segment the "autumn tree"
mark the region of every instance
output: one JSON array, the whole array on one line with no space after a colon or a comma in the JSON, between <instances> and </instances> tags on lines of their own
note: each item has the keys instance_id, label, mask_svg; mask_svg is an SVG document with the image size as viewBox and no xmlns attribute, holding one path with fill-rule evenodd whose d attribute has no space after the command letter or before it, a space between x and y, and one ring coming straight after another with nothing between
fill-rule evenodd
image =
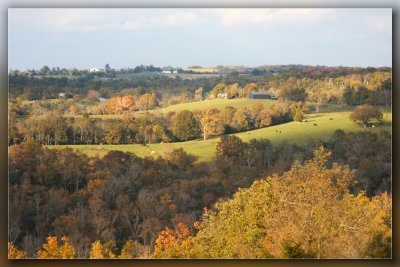
<instances>
[{"instance_id":1,"label":"autumn tree","mask_svg":"<svg viewBox=\"0 0 400 267\"><path fill-rule=\"evenodd\" d=\"M142 95L137 101L137 106L141 111L143 110L147 110L154 109L158 104L158 102L155 93L149 94L151 93L149 93Z\"/></svg>"},{"instance_id":2,"label":"autumn tree","mask_svg":"<svg viewBox=\"0 0 400 267\"><path fill-rule=\"evenodd\" d=\"M189 238L190 232L188 227L182 223L178 223L175 227L175 229L170 229L167 227L160 233L156 241L153 254L151 255L155 258L188 258L189 256L188 252L191 244L191 240Z\"/></svg>"},{"instance_id":3,"label":"autumn tree","mask_svg":"<svg viewBox=\"0 0 400 267\"><path fill-rule=\"evenodd\" d=\"M301 122L303 119L303 113L306 108L306 107L305 103L301 102L297 102L292 105L293 111L293 120L299 122Z\"/></svg>"},{"instance_id":4,"label":"autumn tree","mask_svg":"<svg viewBox=\"0 0 400 267\"><path fill-rule=\"evenodd\" d=\"M116 248L115 241L111 240L103 244L98 240L97 240L92 244L90 252L90 258L93 259L101 259L116 258Z\"/></svg>"},{"instance_id":5,"label":"autumn tree","mask_svg":"<svg viewBox=\"0 0 400 267\"><path fill-rule=\"evenodd\" d=\"M90 101L94 102L94 101L98 100L99 96L100 98L100 93L96 90L89 90L87 94L87 97L86 98Z\"/></svg>"},{"instance_id":6,"label":"autumn tree","mask_svg":"<svg viewBox=\"0 0 400 267\"><path fill-rule=\"evenodd\" d=\"M361 125L364 125L364 127L372 123L377 123L382 122L383 118L383 116L382 112L378 109L372 106L368 105L363 105L365 106L360 106L355 109L350 115L349 117L352 121L356 122Z\"/></svg>"},{"instance_id":7,"label":"autumn tree","mask_svg":"<svg viewBox=\"0 0 400 267\"><path fill-rule=\"evenodd\" d=\"M213 97L211 98L215 98L217 97L219 93L223 93L227 87L225 83L220 83L218 84L211 90L210 95Z\"/></svg>"},{"instance_id":8,"label":"autumn tree","mask_svg":"<svg viewBox=\"0 0 400 267\"><path fill-rule=\"evenodd\" d=\"M258 125L257 126L261 128L264 127L271 126L273 123L274 113L272 109L268 107L264 107L263 109L256 113L256 120Z\"/></svg>"},{"instance_id":9,"label":"autumn tree","mask_svg":"<svg viewBox=\"0 0 400 267\"><path fill-rule=\"evenodd\" d=\"M203 87L199 87L199 88L195 90L195 94L194 99L196 101L202 101L203 99L203 89L204 91Z\"/></svg>"},{"instance_id":10,"label":"autumn tree","mask_svg":"<svg viewBox=\"0 0 400 267\"><path fill-rule=\"evenodd\" d=\"M309 100L315 103L316 111L317 115L319 112L319 108L323 105L327 103L328 99L326 91L323 87L322 89L321 86L317 84L308 90L307 89L308 95Z\"/></svg>"},{"instance_id":11,"label":"autumn tree","mask_svg":"<svg viewBox=\"0 0 400 267\"><path fill-rule=\"evenodd\" d=\"M228 86L227 86L226 90L227 96L228 99L235 98L239 96L240 92L241 89L239 84L237 83L233 83L235 84L232 84Z\"/></svg>"},{"instance_id":12,"label":"autumn tree","mask_svg":"<svg viewBox=\"0 0 400 267\"><path fill-rule=\"evenodd\" d=\"M122 108L123 111L133 111L135 108L135 99L130 95L125 95L120 98L120 104Z\"/></svg>"},{"instance_id":13,"label":"autumn tree","mask_svg":"<svg viewBox=\"0 0 400 267\"><path fill-rule=\"evenodd\" d=\"M198 114L199 121L201 126L201 128L203 135L203 139L206 140L209 136L213 136L222 134L224 130L219 114L219 111L216 109L207 109L200 111Z\"/></svg>"},{"instance_id":14,"label":"autumn tree","mask_svg":"<svg viewBox=\"0 0 400 267\"><path fill-rule=\"evenodd\" d=\"M23 259L27 258L27 253L24 251L17 248L12 242L8 242L8 259Z\"/></svg>"},{"instance_id":15,"label":"autumn tree","mask_svg":"<svg viewBox=\"0 0 400 267\"><path fill-rule=\"evenodd\" d=\"M303 102L306 100L307 94L306 90L302 87L299 87L295 85L290 85L292 86L284 87L282 88L279 93L279 97L287 101L302 102Z\"/></svg>"},{"instance_id":16,"label":"autumn tree","mask_svg":"<svg viewBox=\"0 0 400 267\"><path fill-rule=\"evenodd\" d=\"M57 237L51 236L50 235L47 239L47 243L43 244L43 249L38 251L36 256L40 259L70 259L74 258L75 254L75 250L73 246L70 244L69 239L68 237L64 236L61 238L62 244L59 244Z\"/></svg>"},{"instance_id":17,"label":"autumn tree","mask_svg":"<svg viewBox=\"0 0 400 267\"><path fill-rule=\"evenodd\" d=\"M146 247L141 244L137 241L129 240L127 240L121 250L121 253L119 257L121 259L129 259L138 258L142 257L146 255Z\"/></svg>"},{"instance_id":18,"label":"autumn tree","mask_svg":"<svg viewBox=\"0 0 400 267\"><path fill-rule=\"evenodd\" d=\"M257 92L258 90L257 84L255 83L249 83L244 86L242 91L241 94L243 98L246 97L248 97L251 92Z\"/></svg>"},{"instance_id":19,"label":"autumn tree","mask_svg":"<svg viewBox=\"0 0 400 267\"><path fill-rule=\"evenodd\" d=\"M391 206L390 197L384 196L378 196L370 200L362 192L357 195L350 194L349 187L354 181L354 174L348 167L337 164L327 167L331 154L322 149L315 151L314 159L307 162L303 165L296 163L288 172L281 176L275 175L266 179L254 182L250 189L240 189L231 200L218 203L215 211L208 212L207 216L203 217L199 233L192 239L191 257L205 258L229 258L302 257L331 258L350 258L365 257L366 252L370 252L378 232L387 236L391 234ZM385 246L390 246L390 239L376 238L385 242Z\"/></svg>"}]
</instances>

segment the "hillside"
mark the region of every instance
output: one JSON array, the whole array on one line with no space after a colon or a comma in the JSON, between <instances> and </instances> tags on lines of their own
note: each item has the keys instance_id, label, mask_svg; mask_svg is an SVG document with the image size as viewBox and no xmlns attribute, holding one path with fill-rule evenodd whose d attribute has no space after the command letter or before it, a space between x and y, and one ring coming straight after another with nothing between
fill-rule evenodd
<instances>
[{"instance_id":1,"label":"hillside","mask_svg":"<svg viewBox=\"0 0 400 267\"><path fill-rule=\"evenodd\" d=\"M223 109L225 107L230 106L236 108L251 107L257 103L261 103L267 106L271 106L279 101L275 100L253 100L246 98L242 98L238 99L217 99L200 101L184 103L172 105L164 108L158 108L153 110L147 111L150 113L159 113L178 112L184 110L191 110L191 111L204 109L211 108ZM122 118L126 114L110 114L108 115L91 115L92 118L109 119ZM135 117L144 116L147 112L141 111L139 111L132 113ZM81 118L83 115L66 115L63 117L72 117ZM129 116L130 114L127 114Z\"/></svg>"},{"instance_id":2,"label":"hillside","mask_svg":"<svg viewBox=\"0 0 400 267\"><path fill-rule=\"evenodd\" d=\"M342 129L346 132L361 131L369 131L378 133L383 131L387 131L391 132L392 126L392 113L388 110L384 112L384 122L379 126L375 128L362 128L348 119L350 112L346 111L327 112L318 114L305 114L305 122L293 122L255 130L246 132L236 133L235 135L239 137L244 141L248 141L252 139L265 138L270 140L274 143L278 143L286 140L300 144L309 139L323 139L328 137L337 129ZM59 148L68 147L79 150L91 156L99 155L103 156L112 150L118 150L126 152L131 152L141 157L162 155L166 152L181 147L186 151L199 157L198 161L210 161L215 155L216 144L219 142L219 137L206 140L196 140L185 142L168 143L158 144L149 144L145 146L137 144L129 145L71 145L49 146L52 148ZM326 110L332 110L333 108L328 106Z\"/></svg>"}]
</instances>

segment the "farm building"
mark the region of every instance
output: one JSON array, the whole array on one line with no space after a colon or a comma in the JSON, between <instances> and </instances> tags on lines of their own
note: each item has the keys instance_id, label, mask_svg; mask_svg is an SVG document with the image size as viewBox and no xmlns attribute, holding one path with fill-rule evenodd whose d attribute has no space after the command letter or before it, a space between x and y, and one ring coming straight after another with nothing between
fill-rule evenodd
<instances>
[{"instance_id":1,"label":"farm building","mask_svg":"<svg viewBox=\"0 0 400 267\"><path fill-rule=\"evenodd\" d=\"M88 70L90 71L88 72L98 72L101 70L97 68L92 68Z\"/></svg>"},{"instance_id":2,"label":"farm building","mask_svg":"<svg viewBox=\"0 0 400 267\"><path fill-rule=\"evenodd\" d=\"M271 98L270 94L269 94L265 92L250 92L249 97L249 99L271 99Z\"/></svg>"},{"instance_id":3,"label":"farm building","mask_svg":"<svg viewBox=\"0 0 400 267\"><path fill-rule=\"evenodd\" d=\"M68 99L73 98L73 95L70 93L66 93L62 92L58 94L58 98L61 99Z\"/></svg>"},{"instance_id":4,"label":"farm building","mask_svg":"<svg viewBox=\"0 0 400 267\"><path fill-rule=\"evenodd\" d=\"M223 99L227 99L227 93L218 93L217 96L217 98Z\"/></svg>"}]
</instances>

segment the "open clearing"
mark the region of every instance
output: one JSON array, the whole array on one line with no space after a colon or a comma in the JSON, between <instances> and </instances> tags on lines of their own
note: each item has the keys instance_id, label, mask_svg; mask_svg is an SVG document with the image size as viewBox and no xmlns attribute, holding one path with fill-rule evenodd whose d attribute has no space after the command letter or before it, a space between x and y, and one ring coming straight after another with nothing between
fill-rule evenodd
<instances>
[{"instance_id":1,"label":"open clearing","mask_svg":"<svg viewBox=\"0 0 400 267\"><path fill-rule=\"evenodd\" d=\"M342 129L346 132L363 131L368 131L378 133L384 131L392 131L392 114L389 109L383 112L384 116L384 120L382 124L374 128L363 128L349 120L349 116L350 112L329 112L317 114L306 114L305 117L306 122L293 122L251 131L233 134L239 137L244 141L248 141L252 139L266 138L276 144L285 140L296 143L301 144L310 139L323 139L327 138L337 129ZM210 161L215 155L216 145L219 141L220 137L216 137L206 140L196 140L185 142L168 143L158 144L149 144L145 146L137 144L125 145L71 145L49 146L52 148L61 148L68 147L79 150L91 156L103 156L112 150L116 150L133 153L140 157L155 156L161 156L165 153L173 149L181 147L187 152L199 156L198 162ZM327 108L328 110L333 108Z\"/></svg>"}]
</instances>

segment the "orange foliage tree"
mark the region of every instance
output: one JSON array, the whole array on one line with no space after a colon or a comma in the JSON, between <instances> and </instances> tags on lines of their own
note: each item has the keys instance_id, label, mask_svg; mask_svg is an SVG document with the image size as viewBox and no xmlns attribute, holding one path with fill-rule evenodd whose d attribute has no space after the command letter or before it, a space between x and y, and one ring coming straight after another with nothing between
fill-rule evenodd
<instances>
[{"instance_id":1,"label":"orange foliage tree","mask_svg":"<svg viewBox=\"0 0 400 267\"><path fill-rule=\"evenodd\" d=\"M188 252L191 245L191 240L189 228L183 223L178 223L175 227L175 229L169 229L167 226L160 234L156 240L156 243L154 248L154 252L152 256L155 258L188 258L189 256Z\"/></svg>"}]
</instances>

